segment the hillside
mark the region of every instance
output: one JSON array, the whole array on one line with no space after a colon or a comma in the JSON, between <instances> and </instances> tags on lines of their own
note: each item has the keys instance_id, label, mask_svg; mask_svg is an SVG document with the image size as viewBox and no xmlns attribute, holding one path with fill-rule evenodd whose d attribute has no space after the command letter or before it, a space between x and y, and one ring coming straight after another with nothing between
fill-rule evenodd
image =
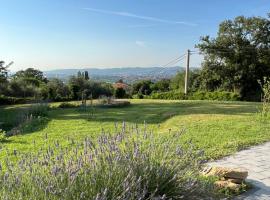
<instances>
[{"instance_id":1,"label":"hillside","mask_svg":"<svg viewBox=\"0 0 270 200\"><path fill-rule=\"evenodd\" d=\"M97 80L110 82L114 82L120 79L124 79L125 81L130 83L140 79L145 79L158 80L164 78L170 78L175 75L178 71L184 70L184 68L176 66L174 67L165 68L159 67L148 67L144 68L140 67L136 67L126 68L128 67L120 68L105 68L101 69L97 68L72 69L63 69L47 71L44 71L45 76L49 78L56 78L56 77L64 80L73 75L76 75L78 71L88 71L89 74L92 79Z\"/></svg>"}]
</instances>

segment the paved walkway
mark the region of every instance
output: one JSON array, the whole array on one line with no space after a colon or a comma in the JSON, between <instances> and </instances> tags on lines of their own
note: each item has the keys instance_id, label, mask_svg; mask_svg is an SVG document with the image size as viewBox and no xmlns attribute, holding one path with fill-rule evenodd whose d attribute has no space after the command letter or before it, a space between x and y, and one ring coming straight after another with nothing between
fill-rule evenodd
<instances>
[{"instance_id":1,"label":"paved walkway","mask_svg":"<svg viewBox=\"0 0 270 200\"><path fill-rule=\"evenodd\" d=\"M241 151L233 155L217 161L211 163L209 164L213 166L236 167L240 167L246 169L249 173L247 181L253 185L253 189L243 196L237 199L252 200L270 200L270 142L245 150Z\"/></svg>"}]
</instances>

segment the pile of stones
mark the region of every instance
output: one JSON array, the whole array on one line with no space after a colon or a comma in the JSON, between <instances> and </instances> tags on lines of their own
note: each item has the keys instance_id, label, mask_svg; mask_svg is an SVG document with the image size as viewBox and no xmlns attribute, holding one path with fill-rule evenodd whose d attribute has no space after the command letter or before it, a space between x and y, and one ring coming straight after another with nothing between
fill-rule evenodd
<instances>
[{"instance_id":1,"label":"pile of stones","mask_svg":"<svg viewBox=\"0 0 270 200\"><path fill-rule=\"evenodd\" d=\"M248 175L248 171L245 170L240 168L234 168L216 167L208 167L204 169L202 173L206 176L214 176L219 178L220 179L215 182L215 186L220 189L227 189L231 190L235 192L239 192L239 191L245 182L246 179Z\"/></svg>"}]
</instances>

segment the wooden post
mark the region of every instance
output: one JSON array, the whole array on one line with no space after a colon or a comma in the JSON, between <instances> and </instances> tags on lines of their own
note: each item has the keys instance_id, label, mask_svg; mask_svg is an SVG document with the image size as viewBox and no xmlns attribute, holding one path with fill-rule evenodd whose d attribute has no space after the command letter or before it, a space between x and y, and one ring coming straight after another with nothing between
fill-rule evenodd
<instances>
[{"instance_id":1,"label":"wooden post","mask_svg":"<svg viewBox=\"0 0 270 200\"><path fill-rule=\"evenodd\" d=\"M187 50L187 55L186 66L185 81L185 91L184 92L186 96L188 94L188 90L189 78L189 72L190 58L190 50Z\"/></svg>"}]
</instances>

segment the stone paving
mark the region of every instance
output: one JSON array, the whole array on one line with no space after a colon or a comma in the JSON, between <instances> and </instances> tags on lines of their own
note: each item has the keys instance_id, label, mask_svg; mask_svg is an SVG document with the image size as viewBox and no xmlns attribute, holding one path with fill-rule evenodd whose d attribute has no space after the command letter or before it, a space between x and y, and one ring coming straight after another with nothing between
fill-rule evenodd
<instances>
[{"instance_id":1,"label":"stone paving","mask_svg":"<svg viewBox=\"0 0 270 200\"><path fill-rule=\"evenodd\" d=\"M264 144L241 151L233 155L208 164L212 166L233 167L238 167L246 169L249 173L247 181L251 183L253 187L253 189L242 196L241 196L236 199L251 200L270 200L270 142Z\"/></svg>"}]
</instances>

